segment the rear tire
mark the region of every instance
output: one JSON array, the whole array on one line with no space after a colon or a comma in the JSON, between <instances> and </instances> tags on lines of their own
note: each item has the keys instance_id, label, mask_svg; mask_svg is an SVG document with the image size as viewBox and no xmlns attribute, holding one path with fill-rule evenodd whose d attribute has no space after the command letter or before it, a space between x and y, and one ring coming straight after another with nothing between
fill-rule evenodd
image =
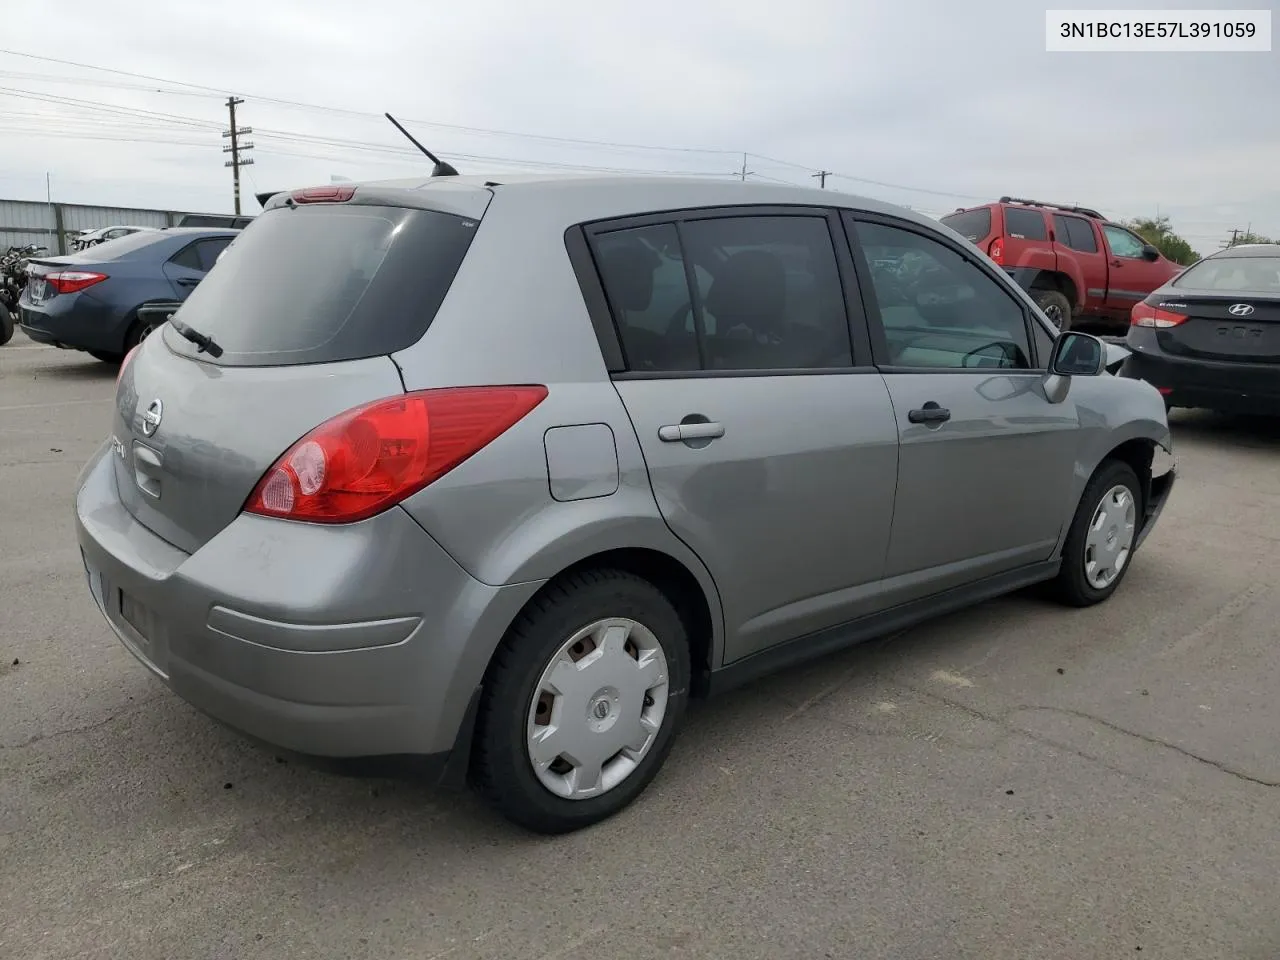
<instances>
[{"instance_id":1,"label":"rear tire","mask_svg":"<svg viewBox=\"0 0 1280 960\"><path fill-rule=\"evenodd\" d=\"M536 833L555 834L577 830L615 815L640 795L660 769L671 748L687 702L690 671L689 644L685 625L669 599L652 583L622 570L601 569L572 574L547 587L526 609L508 631L490 665L477 718L471 770L473 785L505 818Z\"/></svg>"},{"instance_id":2,"label":"rear tire","mask_svg":"<svg viewBox=\"0 0 1280 960\"><path fill-rule=\"evenodd\" d=\"M1139 479L1132 467L1118 460L1108 460L1103 463L1086 486L1068 532L1062 555L1062 564L1054 587L1058 599L1069 606L1086 607L1105 601L1115 592L1131 565L1144 507Z\"/></svg>"},{"instance_id":3,"label":"rear tire","mask_svg":"<svg viewBox=\"0 0 1280 960\"><path fill-rule=\"evenodd\" d=\"M0 347L10 342L15 332L15 321L13 316L4 304L0 302Z\"/></svg>"},{"instance_id":4,"label":"rear tire","mask_svg":"<svg viewBox=\"0 0 1280 960\"><path fill-rule=\"evenodd\" d=\"M1032 295L1036 303L1059 331L1065 331L1070 329L1072 320L1072 305L1064 294L1056 290L1035 290Z\"/></svg>"}]
</instances>

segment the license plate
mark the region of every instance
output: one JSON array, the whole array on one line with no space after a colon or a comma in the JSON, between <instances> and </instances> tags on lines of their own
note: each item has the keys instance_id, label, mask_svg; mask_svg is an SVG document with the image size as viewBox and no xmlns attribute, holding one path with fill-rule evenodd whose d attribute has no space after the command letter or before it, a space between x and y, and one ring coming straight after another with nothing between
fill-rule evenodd
<instances>
[{"instance_id":1,"label":"license plate","mask_svg":"<svg viewBox=\"0 0 1280 960\"><path fill-rule=\"evenodd\" d=\"M35 302L39 302L44 299L46 290L46 282L42 279L31 278L28 283L31 301Z\"/></svg>"},{"instance_id":2,"label":"license plate","mask_svg":"<svg viewBox=\"0 0 1280 960\"><path fill-rule=\"evenodd\" d=\"M146 608L136 600L122 590L119 592L120 612L122 617L137 633L144 641L148 641L150 632L149 614Z\"/></svg>"}]
</instances>

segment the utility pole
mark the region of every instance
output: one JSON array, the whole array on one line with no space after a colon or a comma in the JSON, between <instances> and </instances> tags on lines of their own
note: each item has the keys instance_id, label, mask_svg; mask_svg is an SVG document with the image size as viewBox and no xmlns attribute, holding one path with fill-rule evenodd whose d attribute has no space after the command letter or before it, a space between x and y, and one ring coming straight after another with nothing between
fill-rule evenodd
<instances>
[{"instance_id":1,"label":"utility pole","mask_svg":"<svg viewBox=\"0 0 1280 960\"><path fill-rule=\"evenodd\" d=\"M1231 238L1224 244L1224 248L1229 248L1236 245L1238 235L1240 231L1238 228L1233 228L1231 232Z\"/></svg>"},{"instance_id":2,"label":"utility pole","mask_svg":"<svg viewBox=\"0 0 1280 960\"><path fill-rule=\"evenodd\" d=\"M825 190L825 181L828 176L833 175L831 171L822 170L810 176L820 179L820 188Z\"/></svg>"},{"instance_id":3,"label":"utility pole","mask_svg":"<svg viewBox=\"0 0 1280 960\"><path fill-rule=\"evenodd\" d=\"M253 149L254 143L240 140L241 135L252 134L252 127L237 127L236 116L236 106L244 103L244 99L231 96L226 101L229 112L230 128L222 133L222 137L231 139L229 145L223 147L223 153L231 153L231 159L225 162L224 166L233 169L234 199L234 211L237 216L241 213L240 168L254 163L252 157L243 157L242 153Z\"/></svg>"},{"instance_id":4,"label":"utility pole","mask_svg":"<svg viewBox=\"0 0 1280 960\"><path fill-rule=\"evenodd\" d=\"M747 171L747 161L748 155L744 152L742 166L740 173L740 180L745 181L746 177L754 173L753 171Z\"/></svg>"}]
</instances>

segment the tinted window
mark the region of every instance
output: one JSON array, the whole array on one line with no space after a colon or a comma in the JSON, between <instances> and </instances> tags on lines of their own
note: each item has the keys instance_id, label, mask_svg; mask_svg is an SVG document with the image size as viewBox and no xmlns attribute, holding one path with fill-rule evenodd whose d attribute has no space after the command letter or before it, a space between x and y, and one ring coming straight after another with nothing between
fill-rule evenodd
<instances>
[{"instance_id":1,"label":"tinted window","mask_svg":"<svg viewBox=\"0 0 1280 960\"><path fill-rule=\"evenodd\" d=\"M872 283L879 308L891 365L927 368L1030 368L1031 356L1023 307L994 279L946 245L915 232L879 224L857 223L856 231L867 260L871 265ZM911 264L910 268L894 270L874 265L895 261Z\"/></svg>"},{"instance_id":2,"label":"tinted window","mask_svg":"<svg viewBox=\"0 0 1280 960\"><path fill-rule=\"evenodd\" d=\"M225 351L215 362L225 365L275 365L350 360L387 354L409 347L425 333L450 286L475 233L477 222L442 213L352 204L274 209L260 216L227 249L218 267L195 289L182 308L181 320L210 337ZM195 356L195 346L166 328L166 343L177 352Z\"/></svg>"},{"instance_id":3,"label":"tinted window","mask_svg":"<svg viewBox=\"0 0 1280 960\"><path fill-rule=\"evenodd\" d=\"M1115 256L1138 259L1142 257L1144 242L1136 236L1123 228L1111 225L1104 225L1103 229L1108 245Z\"/></svg>"},{"instance_id":4,"label":"tinted window","mask_svg":"<svg viewBox=\"0 0 1280 960\"><path fill-rule=\"evenodd\" d=\"M847 367L853 363L842 289L827 220L821 217L783 216L718 218L684 222L679 233L669 224L610 232L595 237L596 255L630 368L639 371L793 369ZM698 285L696 302L689 294L686 260Z\"/></svg>"},{"instance_id":5,"label":"tinted window","mask_svg":"<svg viewBox=\"0 0 1280 960\"><path fill-rule=\"evenodd\" d=\"M1097 246L1094 232L1091 223L1079 217L1060 215L1055 215L1054 220L1057 242L1071 249L1082 252L1097 253Z\"/></svg>"},{"instance_id":6,"label":"tinted window","mask_svg":"<svg viewBox=\"0 0 1280 960\"><path fill-rule=\"evenodd\" d=\"M991 213L990 208L983 207L952 214L942 217L940 222L946 225L972 242L976 243L986 238L991 233Z\"/></svg>"},{"instance_id":7,"label":"tinted window","mask_svg":"<svg viewBox=\"0 0 1280 960\"><path fill-rule=\"evenodd\" d=\"M845 303L829 227L824 217L777 216L721 218L688 222L682 226L686 254L697 266L700 312L705 338L705 366L710 369L787 369L846 367L853 365ZM693 316L691 312L685 329L693 331Z\"/></svg>"},{"instance_id":8,"label":"tinted window","mask_svg":"<svg viewBox=\"0 0 1280 960\"><path fill-rule=\"evenodd\" d=\"M170 258L170 262L178 266L197 271L205 270L201 264L200 256L198 250L198 243L194 243L189 244L176 254Z\"/></svg>"},{"instance_id":9,"label":"tinted window","mask_svg":"<svg viewBox=\"0 0 1280 960\"><path fill-rule=\"evenodd\" d=\"M1037 209L1028 209L1013 207L1004 207L1005 234L1018 239L1033 240L1048 240L1048 235L1043 212Z\"/></svg>"},{"instance_id":10,"label":"tinted window","mask_svg":"<svg viewBox=\"0 0 1280 960\"><path fill-rule=\"evenodd\" d=\"M198 268L206 272L212 268L219 256L226 248L232 238L228 237L219 237L198 241L195 246L198 254L199 264Z\"/></svg>"},{"instance_id":11,"label":"tinted window","mask_svg":"<svg viewBox=\"0 0 1280 960\"><path fill-rule=\"evenodd\" d=\"M700 358L697 338L686 325L691 300L676 227L672 223L604 233L595 237L595 258L618 330L629 369L637 371L671 371L700 369Z\"/></svg>"},{"instance_id":12,"label":"tinted window","mask_svg":"<svg viewBox=\"0 0 1280 960\"><path fill-rule=\"evenodd\" d=\"M1280 295L1280 257L1224 257L1219 259L1203 260L1184 271L1172 282L1175 287L1187 287L1200 290L1228 292L1253 292Z\"/></svg>"}]
</instances>

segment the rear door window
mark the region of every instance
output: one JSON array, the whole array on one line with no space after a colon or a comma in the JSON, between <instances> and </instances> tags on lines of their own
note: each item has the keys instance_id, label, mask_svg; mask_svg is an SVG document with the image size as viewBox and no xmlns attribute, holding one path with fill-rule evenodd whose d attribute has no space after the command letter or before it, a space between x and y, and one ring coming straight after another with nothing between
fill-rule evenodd
<instances>
[{"instance_id":1,"label":"rear door window","mask_svg":"<svg viewBox=\"0 0 1280 960\"><path fill-rule=\"evenodd\" d=\"M1087 221L1079 217L1056 214L1054 218L1057 242L1073 250L1088 253L1097 253L1097 244L1092 225Z\"/></svg>"},{"instance_id":2,"label":"rear door window","mask_svg":"<svg viewBox=\"0 0 1280 960\"><path fill-rule=\"evenodd\" d=\"M217 237L198 241L196 245L199 264L198 269L208 272L217 261L219 256L229 244L232 238L228 237Z\"/></svg>"},{"instance_id":3,"label":"rear door window","mask_svg":"<svg viewBox=\"0 0 1280 960\"><path fill-rule=\"evenodd\" d=\"M941 218L941 222L970 241L976 243L986 238L991 232L991 213L990 208L982 207L948 215Z\"/></svg>"},{"instance_id":4,"label":"rear door window","mask_svg":"<svg viewBox=\"0 0 1280 960\"><path fill-rule=\"evenodd\" d=\"M200 359L228 366L267 366L352 360L388 354L407 348L424 335L450 287L478 226L477 221L439 212L357 204L325 205L275 208L261 215L226 249L219 266L193 292L181 310L181 321L217 342L224 352L215 361L200 353ZM195 346L166 328L166 343L181 354L197 356Z\"/></svg>"},{"instance_id":5,"label":"rear door window","mask_svg":"<svg viewBox=\"0 0 1280 960\"><path fill-rule=\"evenodd\" d=\"M852 367L853 361L846 309L827 217L813 216L727 216L668 223L596 233L593 239L596 260L630 370L650 373L705 370L791 370ZM697 291L690 289L690 274Z\"/></svg>"},{"instance_id":6,"label":"rear door window","mask_svg":"<svg viewBox=\"0 0 1280 960\"><path fill-rule=\"evenodd\" d=\"M1005 227L1005 234L1010 237L1026 240L1048 240L1048 235L1044 215L1040 210L1011 207L1006 207L1004 211Z\"/></svg>"}]
</instances>

